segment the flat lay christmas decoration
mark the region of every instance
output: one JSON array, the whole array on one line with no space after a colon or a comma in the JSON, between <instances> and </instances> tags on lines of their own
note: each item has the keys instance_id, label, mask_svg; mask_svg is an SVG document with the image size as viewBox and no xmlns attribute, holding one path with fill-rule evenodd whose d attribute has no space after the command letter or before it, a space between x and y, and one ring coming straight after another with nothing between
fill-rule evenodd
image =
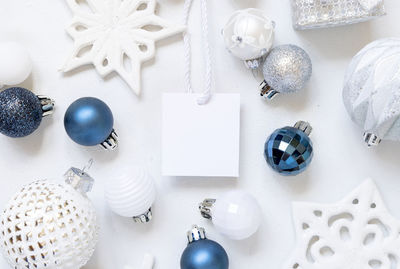
<instances>
[{"instance_id":1,"label":"flat lay christmas decoration","mask_svg":"<svg viewBox=\"0 0 400 269\"><path fill-rule=\"evenodd\" d=\"M400 141L400 78L399 74L400 62L400 38L388 38L375 41L371 43L361 50L352 60L346 72L343 93L343 98L346 109L353 121L364 130L364 140L370 146L378 145L383 140Z\"/></svg>"},{"instance_id":2,"label":"flat lay christmas decoration","mask_svg":"<svg viewBox=\"0 0 400 269\"><path fill-rule=\"evenodd\" d=\"M105 197L112 211L121 216L133 218L135 222L144 223L151 221L152 217L152 212L151 208L156 198L156 190L154 180L146 169L136 166L129 165L122 169L118 169L116 172L116 176L111 180L107 180L105 191Z\"/></svg>"},{"instance_id":3,"label":"flat lay christmas decoration","mask_svg":"<svg viewBox=\"0 0 400 269\"><path fill-rule=\"evenodd\" d=\"M21 83L26 80L31 73L32 69L32 61L30 55L28 51L25 47L18 43L14 42L0 42L0 88L5 85L16 85Z\"/></svg>"},{"instance_id":4,"label":"flat lay christmas decoration","mask_svg":"<svg viewBox=\"0 0 400 269\"><path fill-rule=\"evenodd\" d=\"M221 245L214 241L207 239L206 234L204 228L199 227L195 224L190 231L188 231L187 235L189 243L183 253L181 257L180 265L181 269L229 269L229 259L227 253Z\"/></svg>"},{"instance_id":5,"label":"flat lay christmas decoration","mask_svg":"<svg viewBox=\"0 0 400 269\"><path fill-rule=\"evenodd\" d=\"M199 206L200 212L204 218L211 219L216 229L222 234L231 239L238 240L246 239L256 233L261 223L261 214L262 216L261 208L256 199L251 195L245 192L237 190L239 191L231 191L224 194L217 199L205 199Z\"/></svg>"},{"instance_id":6,"label":"flat lay christmas decoration","mask_svg":"<svg viewBox=\"0 0 400 269\"><path fill-rule=\"evenodd\" d=\"M29 269L33 268L42 269L50 268L65 269L77 269L85 265L93 254L98 236L98 228L95 210L86 194L91 188L93 180L86 172L76 168L71 168L65 175L65 182L46 180L36 181L22 188L7 204L1 216L0 231L0 245L3 253L12 268L19 269Z\"/></svg>"},{"instance_id":7,"label":"flat lay christmas decoration","mask_svg":"<svg viewBox=\"0 0 400 269\"><path fill-rule=\"evenodd\" d=\"M37 96L27 89L19 87L13 87L0 92L0 133L1 133L9 137L16 138L28 136L38 129L42 121L42 118L53 113L54 105L54 101L46 96Z\"/></svg>"},{"instance_id":8,"label":"flat lay christmas decoration","mask_svg":"<svg viewBox=\"0 0 400 269\"><path fill-rule=\"evenodd\" d=\"M398 268L400 250L399 246L400 242L398 233L400 222L389 213L373 180L368 180L336 204L322 204L299 202L293 203L294 224L297 236L297 245L292 257L284 268L291 269L295 268L302 269L335 269L340 268L344 269L363 268Z\"/></svg>"},{"instance_id":9,"label":"flat lay christmas decoration","mask_svg":"<svg viewBox=\"0 0 400 269\"><path fill-rule=\"evenodd\" d=\"M301 30L346 25L366 21L385 15L384 0L290 0L292 4L293 14L293 24L295 29Z\"/></svg>"},{"instance_id":10,"label":"flat lay christmas decoration","mask_svg":"<svg viewBox=\"0 0 400 269\"><path fill-rule=\"evenodd\" d=\"M157 0L86 0L77 2L76 0L66 0L67 3L74 15L71 23L67 30L68 34L74 39L74 49L62 68L62 72L67 72L84 65L93 64L99 74L104 77L114 72L121 76L138 96L141 91L141 64L153 58L156 51L155 42L185 31L184 26L168 22L155 14ZM84 8L85 4L89 5L90 11Z\"/></svg>"}]
</instances>

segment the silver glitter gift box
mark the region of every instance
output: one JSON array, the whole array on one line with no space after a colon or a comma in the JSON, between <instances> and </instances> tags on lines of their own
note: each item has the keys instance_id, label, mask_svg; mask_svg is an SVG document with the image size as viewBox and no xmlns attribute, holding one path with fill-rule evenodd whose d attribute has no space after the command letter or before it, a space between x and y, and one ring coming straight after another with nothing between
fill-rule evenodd
<instances>
[{"instance_id":1,"label":"silver glitter gift box","mask_svg":"<svg viewBox=\"0 0 400 269\"><path fill-rule=\"evenodd\" d=\"M361 22L385 15L384 0L290 0L292 4L294 28L298 30L329 27L345 25Z\"/></svg>"}]
</instances>

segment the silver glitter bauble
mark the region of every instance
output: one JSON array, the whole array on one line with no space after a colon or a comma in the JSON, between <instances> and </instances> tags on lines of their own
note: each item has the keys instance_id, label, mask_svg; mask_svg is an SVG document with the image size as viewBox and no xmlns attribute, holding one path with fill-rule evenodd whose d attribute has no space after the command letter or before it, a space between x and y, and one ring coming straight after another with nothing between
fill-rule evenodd
<instances>
[{"instance_id":1,"label":"silver glitter bauble","mask_svg":"<svg viewBox=\"0 0 400 269\"><path fill-rule=\"evenodd\" d=\"M279 93L293 93L301 90L310 79L312 72L312 63L308 54L300 47L293 45L281 45L271 50L264 63L263 70L264 81L261 86L261 96L267 99L271 99Z\"/></svg>"},{"instance_id":2,"label":"silver glitter bauble","mask_svg":"<svg viewBox=\"0 0 400 269\"><path fill-rule=\"evenodd\" d=\"M364 140L370 146L377 145L383 140L400 141L400 71L400 38L387 38L372 42L360 51L352 60L347 70L345 77L343 95L344 104L353 121L362 128L364 129Z\"/></svg>"},{"instance_id":3,"label":"silver glitter bauble","mask_svg":"<svg viewBox=\"0 0 400 269\"><path fill-rule=\"evenodd\" d=\"M249 9L239 10L233 14L223 30L223 34L226 48L236 57L245 61L258 59L266 55L272 47L274 38L274 22L266 16L262 10L251 8Z\"/></svg>"}]
</instances>

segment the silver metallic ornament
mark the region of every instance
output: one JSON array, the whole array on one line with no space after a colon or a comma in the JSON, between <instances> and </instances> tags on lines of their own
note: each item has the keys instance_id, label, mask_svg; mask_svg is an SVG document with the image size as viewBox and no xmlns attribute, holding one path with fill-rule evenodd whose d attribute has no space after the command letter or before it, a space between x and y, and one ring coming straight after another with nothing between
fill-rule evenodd
<instances>
[{"instance_id":1,"label":"silver metallic ornament","mask_svg":"<svg viewBox=\"0 0 400 269\"><path fill-rule=\"evenodd\" d=\"M400 38L387 38L372 42L360 51L352 60L347 70L345 77L343 93L344 104L353 121L362 128L364 129L364 139L368 146L373 146L377 145L383 140L400 141L400 71Z\"/></svg>"},{"instance_id":2,"label":"silver metallic ornament","mask_svg":"<svg viewBox=\"0 0 400 269\"><path fill-rule=\"evenodd\" d=\"M244 61L253 61L261 58L269 52L273 44L274 36L274 22L266 16L262 10L252 8L248 9L240 10L233 14L223 30L223 34L225 45L229 52L233 54L236 57Z\"/></svg>"},{"instance_id":3,"label":"silver metallic ornament","mask_svg":"<svg viewBox=\"0 0 400 269\"><path fill-rule=\"evenodd\" d=\"M301 90L310 79L312 72L312 63L308 54L301 48L297 46L288 44L290 45L283 45L273 48L263 64L263 72L264 80L261 85L261 96L266 99L271 99L279 93L293 93Z\"/></svg>"}]
</instances>

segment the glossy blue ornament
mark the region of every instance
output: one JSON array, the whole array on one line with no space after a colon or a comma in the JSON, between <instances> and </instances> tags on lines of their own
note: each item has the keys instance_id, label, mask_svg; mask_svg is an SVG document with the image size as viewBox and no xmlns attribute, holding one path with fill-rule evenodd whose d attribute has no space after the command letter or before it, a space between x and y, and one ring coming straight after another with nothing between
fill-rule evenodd
<instances>
[{"instance_id":1,"label":"glossy blue ornament","mask_svg":"<svg viewBox=\"0 0 400 269\"><path fill-rule=\"evenodd\" d=\"M283 175L288 176L294 176L304 171L312 161L313 155L313 149L312 142L309 136L312 130L311 126L306 122L301 121L296 123L295 127L286 127L276 130L266 141L264 149L264 155L267 162L274 170Z\"/></svg>"},{"instance_id":2,"label":"glossy blue ornament","mask_svg":"<svg viewBox=\"0 0 400 269\"><path fill-rule=\"evenodd\" d=\"M85 146L106 145L110 143L115 143L111 149L115 148L117 144L117 137L113 129L114 120L113 115L109 107L102 101L96 98L90 97L85 97L77 100L70 105L65 114L64 121L64 126L67 133L72 140L81 145Z\"/></svg>"},{"instance_id":3,"label":"glossy blue ornament","mask_svg":"<svg viewBox=\"0 0 400 269\"><path fill-rule=\"evenodd\" d=\"M19 87L13 87L0 92L0 133L13 138L25 137L33 133L40 125L43 117L51 114L54 106L54 101L44 96L37 96L27 89Z\"/></svg>"},{"instance_id":4,"label":"glossy blue ornament","mask_svg":"<svg viewBox=\"0 0 400 269\"><path fill-rule=\"evenodd\" d=\"M204 228L200 228L196 226L193 226L192 230L188 232L188 237L189 243L187 247L184 251L182 255L180 263L181 269L229 269L229 261L227 253L221 245L214 241L206 239Z\"/></svg>"}]
</instances>

